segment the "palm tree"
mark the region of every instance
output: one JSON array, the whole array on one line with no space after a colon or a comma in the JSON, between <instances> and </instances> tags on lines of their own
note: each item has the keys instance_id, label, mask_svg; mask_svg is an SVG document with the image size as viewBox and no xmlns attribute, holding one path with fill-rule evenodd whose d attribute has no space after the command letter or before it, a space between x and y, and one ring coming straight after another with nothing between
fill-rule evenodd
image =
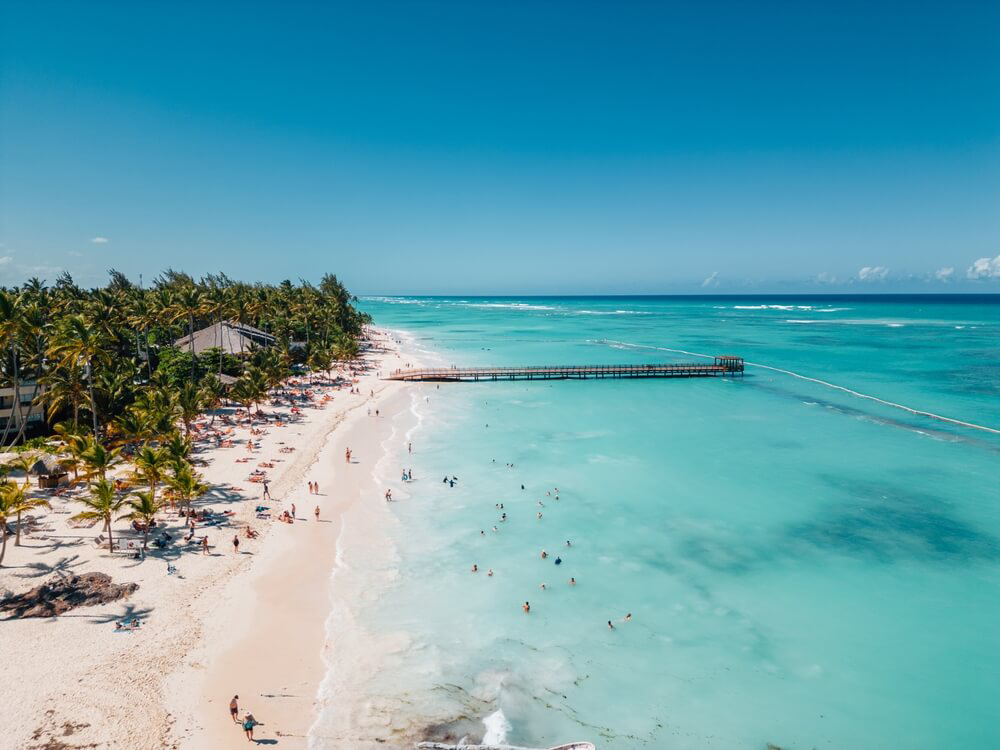
<instances>
[{"instance_id":1,"label":"palm tree","mask_svg":"<svg viewBox=\"0 0 1000 750\"><path fill-rule=\"evenodd\" d=\"M29 452L23 452L7 463L12 468L24 472L24 482L23 486L26 490L30 485L30 472L39 458L36 454Z\"/></svg>"},{"instance_id":2,"label":"palm tree","mask_svg":"<svg viewBox=\"0 0 1000 750\"><path fill-rule=\"evenodd\" d=\"M96 475L103 481L106 477L107 472L120 462L120 448L107 449L92 436L87 439L86 447L79 455L88 470L87 477L89 479Z\"/></svg>"},{"instance_id":3,"label":"palm tree","mask_svg":"<svg viewBox=\"0 0 1000 750\"><path fill-rule=\"evenodd\" d=\"M140 521L144 524L143 545L143 550L147 550L148 533L157 513L162 507L150 492L138 491L131 494L125 505L129 508L129 512L119 516L119 520L125 519Z\"/></svg>"},{"instance_id":4,"label":"palm tree","mask_svg":"<svg viewBox=\"0 0 1000 750\"><path fill-rule=\"evenodd\" d=\"M6 544L9 531L7 526L7 522L10 516L14 513L15 503L10 494L6 492L0 486L0 541L0 567L2 565L6 550Z\"/></svg>"},{"instance_id":5,"label":"palm tree","mask_svg":"<svg viewBox=\"0 0 1000 750\"><path fill-rule=\"evenodd\" d=\"M148 483L151 496L155 497L157 483L163 480L167 468L170 462L170 455L162 448L155 448L146 442L134 458L135 472L136 477Z\"/></svg>"},{"instance_id":6,"label":"palm tree","mask_svg":"<svg viewBox=\"0 0 1000 750\"><path fill-rule=\"evenodd\" d=\"M79 424L79 407L86 397L86 383L84 382L82 369L74 363L67 367L60 367L50 372L42 378L43 391L41 395L42 401L47 405L46 418L50 422L60 413L67 409L72 409L74 427Z\"/></svg>"},{"instance_id":7,"label":"palm tree","mask_svg":"<svg viewBox=\"0 0 1000 750\"><path fill-rule=\"evenodd\" d=\"M198 417L205 405L202 390L193 382L186 382L176 391L177 401L177 409L183 422L186 436L190 436L190 424Z\"/></svg>"},{"instance_id":8,"label":"palm tree","mask_svg":"<svg viewBox=\"0 0 1000 750\"><path fill-rule=\"evenodd\" d=\"M115 514L121 509L125 502L124 498L117 495L111 482L103 478L91 486L88 494L76 500L87 508L71 517L75 520L101 519L104 523L104 527L108 534L108 549L113 551L112 522Z\"/></svg>"},{"instance_id":9,"label":"palm tree","mask_svg":"<svg viewBox=\"0 0 1000 750\"><path fill-rule=\"evenodd\" d=\"M21 379L19 369L19 350L21 343L21 326L22 306L21 295L0 288L0 349L9 349L12 366L12 371L11 375L14 392L14 409L21 409L20 386ZM0 443L5 443L13 419L8 419Z\"/></svg>"},{"instance_id":10,"label":"palm tree","mask_svg":"<svg viewBox=\"0 0 1000 750\"><path fill-rule=\"evenodd\" d=\"M54 342L49 352L49 356L59 361L61 367L70 367L84 363L92 413L94 434L98 435L98 413L94 391L95 365L106 365L111 360L97 330L81 315L72 315L63 319Z\"/></svg>"},{"instance_id":11,"label":"palm tree","mask_svg":"<svg viewBox=\"0 0 1000 750\"><path fill-rule=\"evenodd\" d=\"M196 379L196 362L193 333L194 329L195 317L201 315L205 307L205 303L202 291L192 284L184 286L176 291L171 308L171 317L170 322L175 322L182 319L186 319L188 323L188 330L190 351L192 362L192 368L191 379L193 383Z\"/></svg>"},{"instance_id":12,"label":"palm tree","mask_svg":"<svg viewBox=\"0 0 1000 750\"><path fill-rule=\"evenodd\" d=\"M166 452L172 465L177 466L188 463L188 459L191 452L192 446L190 439L182 436L178 433L174 433L169 439L163 442L162 447Z\"/></svg>"},{"instance_id":13,"label":"palm tree","mask_svg":"<svg viewBox=\"0 0 1000 750\"><path fill-rule=\"evenodd\" d=\"M219 378L210 374L201 381L202 399L203 407L212 410L212 415L211 424L214 424L216 413L224 398L225 394L225 388Z\"/></svg>"},{"instance_id":14,"label":"palm tree","mask_svg":"<svg viewBox=\"0 0 1000 750\"><path fill-rule=\"evenodd\" d=\"M183 464L175 468L174 475L168 479L172 499L176 499L179 505L183 507L189 507L192 502L207 491L208 486L202 483L199 476L189 464Z\"/></svg>"},{"instance_id":15,"label":"palm tree","mask_svg":"<svg viewBox=\"0 0 1000 750\"><path fill-rule=\"evenodd\" d=\"M49 501L44 497L33 497L28 495L25 487L14 484L7 484L0 487L0 493L6 496L4 503L5 511L5 521L7 515L12 514L16 515L17 528L15 542L15 546L20 546L21 530L22 526L21 519L21 514L38 507L50 507Z\"/></svg>"}]
</instances>

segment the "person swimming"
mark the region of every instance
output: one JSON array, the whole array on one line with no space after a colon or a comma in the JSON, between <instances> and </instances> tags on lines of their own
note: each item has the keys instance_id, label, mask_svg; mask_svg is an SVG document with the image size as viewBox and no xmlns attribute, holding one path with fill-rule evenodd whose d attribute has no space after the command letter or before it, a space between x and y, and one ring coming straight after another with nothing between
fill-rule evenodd
<instances>
[{"instance_id":1,"label":"person swimming","mask_svg":"<svg viewBox=\"0 0 1000 750\"><path fill-rule=\"evenodd\" d=\"M561 557L557 557L554 562L556 566L557 565L561 565L562 562Z\"/></svg>"},{"instance_id":2,"label":"person swimming","mask_svg":"<svg viewBox=\"0 0 1000 750\"><path fill-rule=\"evenodd\" d=\"M472 566L471 571L471 572L475 573L478 572L478 565L474 563Z\"/></svg>"},{"instance_id":3,"label":"person swimming","mask_svg":"<svg viewBox=\"0 0 1000 750\"><path fill-rule=\"evenodd\" d=\"M541 559L546 559L548 556L547 552L544 550L542 550L541 553Z\"/></svg>"},{"instance_id":4,"label":"person swimming","mask_svg":"<svg viewBox=\"0 0 1000 750\"><path fill-rule=\"evenodd\" d=\"M530 613L530 603L526 601L522 607L523 611L526 613Z\"/></svg>"}]
</instances>

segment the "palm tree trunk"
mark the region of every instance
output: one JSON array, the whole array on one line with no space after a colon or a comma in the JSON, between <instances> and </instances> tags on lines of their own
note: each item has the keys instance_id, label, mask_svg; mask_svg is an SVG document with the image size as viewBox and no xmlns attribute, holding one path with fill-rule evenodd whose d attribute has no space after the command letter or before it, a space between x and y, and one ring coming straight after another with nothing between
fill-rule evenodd
<instances>
[{"instance_id":1,"label":"palm tree trunk","mask_svg":"<svg viewBox=\"0 0 1000 750\"><path fill-rule=\"evenodd\" d=\"M21 440L25 433L28 420L22 415L21 415L19 410L19 416L20 428L11 445L16 445L20 439ZM28 416L30 416L31 410L31 405L33 405L38 391L38 384L36 379L36 381L32 391L32 395L31 404L29 404Z\"/></svg>"},{"instance_id":2,"label":"palm tree trunk","mask_svg":"<svg viewBox=\"0 0 1000 750\"><path fill-rule=\"evenodd\" d=\"M94 435L94 439L98 440L98 417L93 383L92 366L89 357L86 364L86 372L88 383L88 388L91 405Z\"/></svg>"},{"instance_id":3,"label":"palm tree trunk","mask_svg":"<svg viewBox=\"0 0 1000 750\"><path fill-rule=\"evenodd\" d=\"M106 520L106 526L108 534L108 546L109 552L113 552L114 548L112 534L112 520L110 515L108 515L105 520Z\"/></svg>"},{"instance_id":4,"label":"palm tree trunk","mask_svg":"<svg viewBox=\"0 0 1000 750\"><path fill-rule=\"evenodd\" d=\"M6 522L2 522L4 523L0 523L0 537L2 537L2 542L0 542L0 566L2 566L3 561L5 554L6 549L7 533Z\"/></svg>"},{"instance_id":5,"label":"palm tree trunk","mask_svg":"<svg viewBox=\"0 0 1000 750\"><path fill-rule=\"evenodd\" d=\"M189 338L190 352L192 360L192 369L191 378L193 384L196 379L196 362L193 335L193 326L194 324L193 313L189 312L188 316L189 324Z\"/></svg>"},{"instance_id":6,"label":"palm tree trunk","mask_svg":"<svg viewBox=\"0 0 1000 750\"><path fill-rule=\"evenodd\" d=\"M15 546L20 546L21 528L21 511L17 511L17 527L15 541Z\"/></svg>"},{"instance_id":7,"label":"palm tree trunk","mask_svg":"<svg viewBox=\"0 0 1000 750\"><path fill-rule=\"evenodd\" d=\"M14 372L13 386L15 393L15 404L12 405L11 414L8 418L4 428L2 438L0 438L0 445L5 445L11 424L11 419L14 415L14 411L16 407L16 402L19 401L19 377L17 365L16 347L13 341L11 341L10 348Z\"/></svg>"}]
</instances>

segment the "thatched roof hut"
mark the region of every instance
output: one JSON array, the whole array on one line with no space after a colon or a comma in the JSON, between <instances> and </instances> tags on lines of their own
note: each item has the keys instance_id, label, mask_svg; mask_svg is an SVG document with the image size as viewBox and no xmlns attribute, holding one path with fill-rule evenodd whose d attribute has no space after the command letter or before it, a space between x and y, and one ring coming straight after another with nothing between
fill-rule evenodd
<instances>
[{"instance_id":1,"label":"thatched roof hut","mask_svg":"<svg viewBox=\"0 0 1000 750\"><path fill-rule=\"evenodd\" d=\"M48 477L65 475L67 473L64 467L60 463L57 457L51 454L46 453L40 455L31 468L31 473L40 476L44 476Z\"/></svg>"}]
</instances>

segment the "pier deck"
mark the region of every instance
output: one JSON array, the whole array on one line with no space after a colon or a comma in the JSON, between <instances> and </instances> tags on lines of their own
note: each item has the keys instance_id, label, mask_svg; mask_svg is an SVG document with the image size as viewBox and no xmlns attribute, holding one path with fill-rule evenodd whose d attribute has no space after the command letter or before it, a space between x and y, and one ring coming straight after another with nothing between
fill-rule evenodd
<instances>
[{"instance_id":1,"label":"pier deck","mask_svg":"<svg viewBox=\"0 0 1000 750\"><path fill-rule=\"evenodd\" d=\"M744 365L742 357L715 357L713 363L674 364L549 366L446 368L398 370L388 376L388 380L437 382L519 380L555 380L601 378L678 378L711 377L743 375Z\"/></svg>"}]
</instances>

